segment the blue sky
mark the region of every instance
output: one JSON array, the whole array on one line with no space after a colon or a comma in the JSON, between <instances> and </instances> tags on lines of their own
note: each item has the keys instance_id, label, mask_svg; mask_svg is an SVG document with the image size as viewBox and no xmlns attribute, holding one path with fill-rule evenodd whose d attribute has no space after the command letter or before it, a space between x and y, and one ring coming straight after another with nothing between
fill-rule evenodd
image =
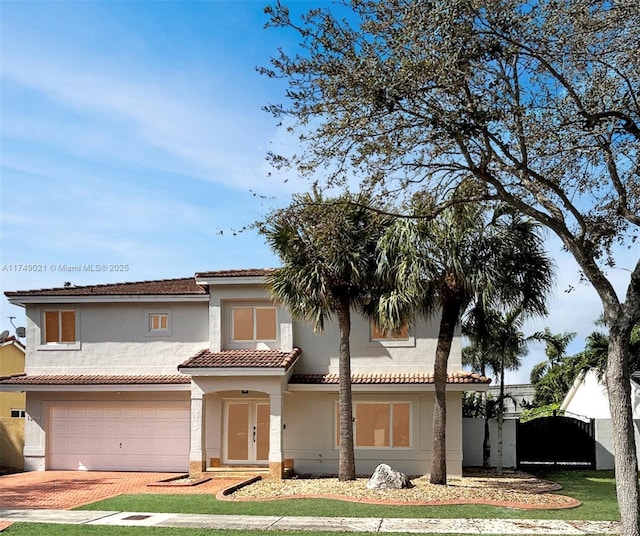
<instances>
[{"instance_id":1,"label":"blue sky","mask_svg":"<svg viewBox=\"0 0 640 536\"><path fill-rule=\"evenodd\" d=\"M286 85L257 74L256 66L265 66L280 46L293 51L296 42L281 30L264 30L266 1L1 1L0 5L1 85L0 91L1 237L1 291L61 286L66 280L78 285L190 276L198 271L276 266L277 260L253 230L234 235L233 231L253 222L275 204L285 204L292 192L305 187L294 178L272 173L265 160L266 151L293 143L262 106L282 101ZM578 352L601 310L593 290L579 282L578 269L552 238L548 244L560 267L551 316L527 327L528 332L549 325L554 332L577 331L579 336L569 352ZM2 296L0 329L12 329L7 316L24 325L22 309L9 305ZM534 347L520 374L511 376L512 381L526 381L531 365L545 358L541 347ZM63 266L107 265L107 271L63 272ZM621 289L629 279L623 269L612 274ZM288 2L301 10L317 6L318 2ZM40 271L26 271L23 265L35 265ZM622 252L632 264L634 255Z\"/></svg>"}]
</instances>

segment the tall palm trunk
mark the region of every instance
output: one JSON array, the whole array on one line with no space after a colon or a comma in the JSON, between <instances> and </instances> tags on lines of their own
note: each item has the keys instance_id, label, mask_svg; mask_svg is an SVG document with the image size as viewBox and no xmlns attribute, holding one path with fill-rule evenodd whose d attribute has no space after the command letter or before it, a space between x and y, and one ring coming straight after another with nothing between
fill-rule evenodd
<instances>
[{"instance_id":1,"label":"tall palm trunk","mask_svg":"<svg viewBox=\"0 0 640 536\"><path fill-rule=\"evenodd\" d=\"M456 326L461 312L461 301L458 297L444 301L438 337L434 367L434 378L435 396L433 416L433 432L432 461L430 477L430 483L435 484L446 485L447 481L446 470L446 392L448 360Z\"/></svg>"},{"instance_id":2,"label":"tall palm trunk","mask_svg":"<svg viewBox=\"0 0 640 536\"><path fill-rule=\"evenodd\" d=\"M497 438L496 461L496 472L500 477L503 473L503 435L504 413L504 400L505 378L505 357L503 352L500 362L499 379L500 383L499 390L498 411L497 420Z\"/></svg>"},{"instance_id":3,"label":"tall palm trunk","mask_svg":"<svg viewBox=\"0 0 640 536\"><path fill-rule=\"evenodd\" d=\"M341 300L337 313L340 334L339 353L339 426L340 434L339 457L339 472L338 476L340 481L354 480L356 478L353 435L352 397L351 380L350 353L350 307L349 298Z\"/></svg>"},{"instance_id":4,"label":"tall palm trunk","mask_svg":"<svg viewBox=\"0 0 640 536\"><path fill-rule=\"evenodd\" d=\"M484 432L482 448L483 457L482 466L485 469L490 468L490 456L491 452L490 437L490 423L489 400L488 392L485 391L482 395L484 402ZM483 363L480 370L481 376L486 377L486 369Z\"/></svg>"}]
</instances>

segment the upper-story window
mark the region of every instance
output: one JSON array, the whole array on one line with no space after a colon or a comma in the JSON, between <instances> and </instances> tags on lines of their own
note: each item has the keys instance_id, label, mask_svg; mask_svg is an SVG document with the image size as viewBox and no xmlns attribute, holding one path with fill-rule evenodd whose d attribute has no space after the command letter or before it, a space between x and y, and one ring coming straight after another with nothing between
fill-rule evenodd
<instances>
[{"instance_id":1,"label":"upper-story window","mask_svg":"<svg viewBox=\"0 0 640 536\"><path fill-rule=\"evenodd\" d=\"M146 334L149 336L166 336L171 335L171 310L149 310L145 311L146 317Z\"/></svg>"},{"instance_id":2,"label":"upper-story window","mask_svg":"<svg viewBox=\"0 0 640 536\"><path fill-rule=\"evenodd\" d=\"M388 330L382 329L376 321L371 321L370 328L370 339L373 341L409 341L409 327L407 323L397 330Z\"/></svg>"},{"instance_id":3,"label":"upper-story window","mask_svg":"<svg viewBox=\"0 0 640 536\"><path fill-rule=\"evenodd\" d=\"M76 310L49 310L44 312L43 317L42 340L42 344L73 344L77 342L77 333Z\"/></svg>"},{"instance_id":4,"label":"upper-story window","mask_svg":"<svg viewBox=\"0 0 640 536\"><path fill-rule=\"evenodd\" d=\"M275 341L277 338L277 320L276 307L268 306L237 306L231 308L231 326L232 340L236 342L255 341Z\"/></svg>"}]
</instances>

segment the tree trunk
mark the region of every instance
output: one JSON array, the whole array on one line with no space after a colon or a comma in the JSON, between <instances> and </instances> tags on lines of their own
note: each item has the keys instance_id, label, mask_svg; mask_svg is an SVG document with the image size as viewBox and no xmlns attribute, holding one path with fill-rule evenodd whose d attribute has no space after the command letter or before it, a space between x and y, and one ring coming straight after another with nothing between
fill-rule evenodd
<instances>
[{"instance_id":1,"label":"tree trunk","mask_svg":"<svg viewBox=\"0 0 640 536\"><path fill-rule=\"evenodd\" d=\"M484 393L485 403L484 432L483 443L483 459L482 466L485 470L490 468L490 456L491 452L490 437L490 424L488 406L488 396L486 392Z\"/></svg>"},{"instance_id":2,"label":"tree trunk","mask_svg":"<svg viewBox=\"0 0 640 536\"><path fill-rule=\"evenodd\" d=\"M482 395L484 402L484 432L482 448L483 457L482 466L485 470L490 468L490 456L491 452L490 437L490 432L489 395L486 390ZM483 361L480 371L481 376L486 377L486 369Z\"/></svg>"},{"instance_id":3,"label":"tree trunk","mask_svg":"<svg viewBox=\"0 0 640 536\"><path fill-rule=\"evenodd\" d=\"M640 487L638 481L638 464L634 436L634 423L632 415L631 397L630 374L628 367L628 359L630 352L630 329L620 329L615 325L610 328L608 356L606 379L613 433L616 489L621 521L621 529L620 534L624 536L640 536Z\"/></svg>"},{"instance_id":4,"label":"tree trunk","mask_svg":"<svg viewBox=\"0 0 640 536\"><path fill-rule=\"evenodd\" d=\"M503 433L504 411L504 355L503 355L500 362L500 379L499 377L500 384L498 404L497 429L496 468L496 474L501 477L503 473Z\"/></svg>"},{"instance_id":5,"label":"tree trunk","mask_svg":"<svg viewBox=\"0 0 640 536\"><path fill-rule=\"evenodd\" d=\"M640 486L638 480L638 462L635 443L631 398L631 390L629 364L631 330L640 319L640 261L637 262L632 272L624 303L620 303L614 289L592 259L584 254L584 250L569 241L565 243L599 295L603 305L605 322L609 330L609 344L607 360L606 382L609 402L614 448L614 459L616 492L621 521L620 532L621 536L640 536Z\"/></svg>"},{"instance_id":6,"label":"tree trunk","mask_svg":"<svg viewBox=\"0 0 640 536\"><path fill-rule=\"evenodd\" d=\"M435 396L433 416L432 461L430 479L431 484L447 485L446 469L446 390L448 361L455 329L460 315L461 303L459 299L444 300L434 363L434 380Z\"/></svg>"},{"instance_id":7,"label":"tree trunk","mask_svg":"<svg viewBox=\"0 0 640 536\"><path fill-rule=\"evenodd\" d=\"M337 314L340 334L339 355L339 426L340 434L339 457L339 470L338 477L340 481L354 480L356 478L354 450L353 431L352 398L350 356L350 345L349 341L351 324L350 319L350 304L348 299L343 299Z\"/></svg>"}]
</instances>

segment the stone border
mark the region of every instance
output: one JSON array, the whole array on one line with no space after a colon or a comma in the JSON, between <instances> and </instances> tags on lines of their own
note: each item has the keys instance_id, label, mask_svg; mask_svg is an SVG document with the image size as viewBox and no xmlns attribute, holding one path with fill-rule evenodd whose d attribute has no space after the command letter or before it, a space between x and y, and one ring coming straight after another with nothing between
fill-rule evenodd
<instances>
[{"instance_id":1,"label":"stone border","mask_svg":"<svg viewBox=\"0 0 640 536\"><path fill-rule=\"evenodd\" d=\"M183 482L177 482L177 481L189 478L189 474L184 474L172 477L155 482L149 483L145 485L148 487L186 487L195 486L212 480L212 476L205 476L198 479L195 479Z\"/></svg>"}]
</instances>

